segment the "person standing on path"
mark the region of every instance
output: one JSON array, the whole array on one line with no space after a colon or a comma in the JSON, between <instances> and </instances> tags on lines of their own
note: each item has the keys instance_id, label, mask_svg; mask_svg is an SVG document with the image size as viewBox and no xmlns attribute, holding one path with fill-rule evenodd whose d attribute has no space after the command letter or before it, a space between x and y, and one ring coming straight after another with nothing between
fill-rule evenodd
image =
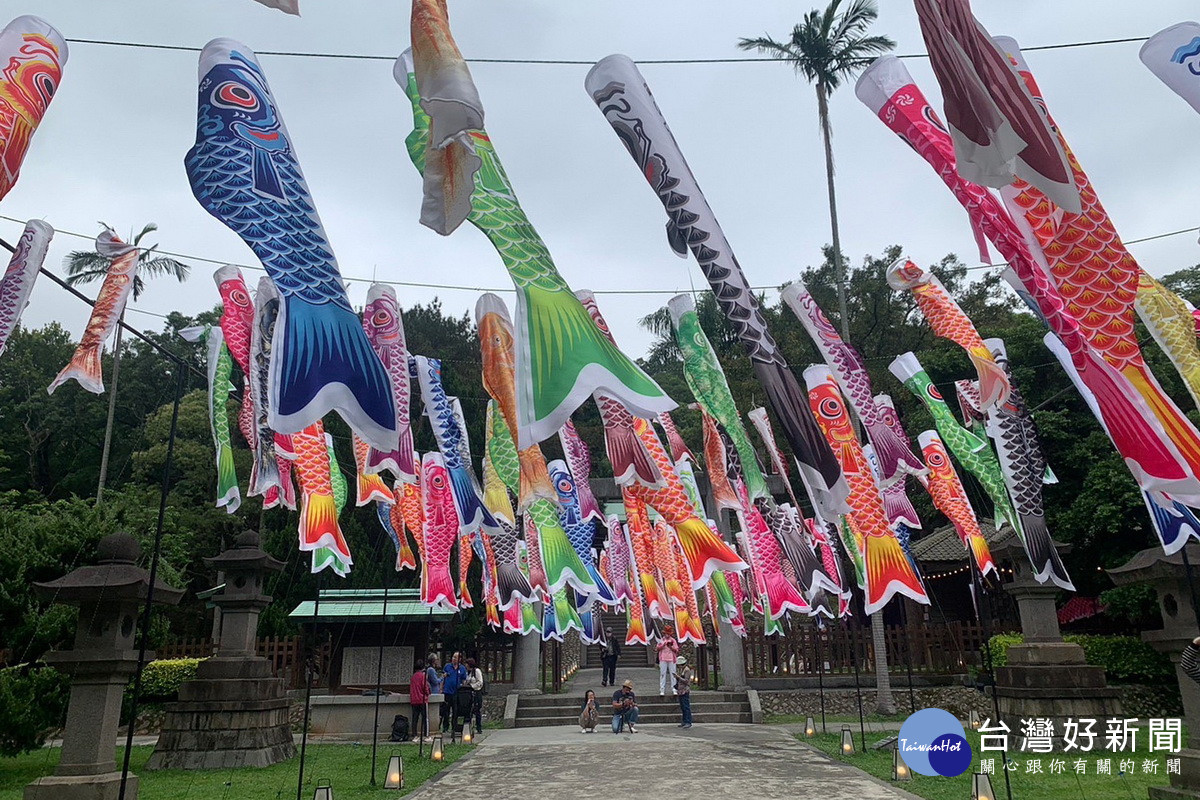
<instances>
[{"instance_id":1,"label":"person standing on path","mask_svg":"<svg viewBox=\"0 0 1200 800\"><path fill-rule=\"evenodd\" d=\"M632 681L627 679L613 695L612 700L613 715L612 728L614 734L619 734L626 723L631 734L637 732L635 725L639 715Z\"/></svg>"},{"instance_id":2,"label":"person standing on path","mask_svg":"<svg viewBox=\"0 0 1200 800\"><path fill-rule=\"evenodd\" d=\"M467 676L466 669L461 662L461 655L458 651L452 654L451 662L446 665L442 688L444 699L441 708L441 723L443 732L456 732L460 729L457 723L457 715L458 690L465 683Z\"/></svg>"},{"instance_id":3,"label":"person standing on path","mask_svg":"<svg viewBox=\"0 0 1200 800\"><path fill-rule=\"evenodd\" d=\"M410 679L409 693L412 712L412 723L411 734L417 741L424 741L428 734L428 713L429 685L425 666L418 665Z\"/></svg>"},{"instance_id":4,"label":"person standing on path","mask_svg":"<svg viewBox=\"0 0 1200 800\"><path fill-rule=\"evenodd\" d=\"M444 675L440 670L440 659L436 654L430 653L427 660L426 675L430 695L443 694ZM439 707L440 725L441 730L446 730L445 722L447 709L444 699ZM427 728L431 726L427 719Z\"/></svg>"},{"instance_id":5,"label":"person standing on path","mask_svg":"<svg viewBox=\"0 0 1200 800\"><path fill-rule=\"evenodd\" d=\"M679 644L674 637L671 627L666 627L657 645L657 654L660 672L660 696L665 696L669 685L673 694L675 694L676 663L679 651Z\"/></svg>"},{"instance_id":6,"label":"person standing on path","mask_svg":"<svg viewBox=\"0 0 1200 800\"><path fill-rule=\"evenodd\" d=\"M675 688L681 712L681 723L679 727L685 729L692 727L692 716L690 698L691 686L694 674L692 669L685 657L679 657L677 661L678 670L675 679Z\"/></svg>"},{"instance_id":7,"label":"person standing on path","mask_svg":"<svg viewBox=\"0 0 1200 800\"><path fill-rule=\"evenodd\" d=\"M467 658L466 663L468 676L466 681L470 691L470 705L466 715L468 720L473 718L474 724L473 730L477 732L482 729L482 720L481 716L483 699L484 677L481 669L474 658Z\"/></svg>"},{"instance_id":8,"label":"person standing on path","mask_svg":"<svg viewBox=\"0 0 1200 800\"><path fill-rule=\"evenodd\" d=\"M610 626L605 629L605 639L602 657L602 687L609 686L615 686L615 668L621 652L621 645L614 635L612 627Z\"/></svg>"}]
</instances>

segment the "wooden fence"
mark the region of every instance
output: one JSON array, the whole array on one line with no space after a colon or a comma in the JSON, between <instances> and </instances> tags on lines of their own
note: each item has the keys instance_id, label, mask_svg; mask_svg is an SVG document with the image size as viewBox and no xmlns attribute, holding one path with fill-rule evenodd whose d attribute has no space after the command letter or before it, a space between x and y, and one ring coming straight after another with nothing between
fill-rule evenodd
<instances>
[{"instance_id":1,"label":"wooden fence","mask_svg":"<svg viewBox=\"0 0 1200 800\"><path fill-rule=\"evenodd\" d=\"M747 678L814 676L822 671L826 674L850 674L857 668L862 673L875 673L873 633L869 625L837 624L821 630L810 624L798 624L776 636L764 636L760 628L749 629L743 646ZM977 664L986 633L982 625L968 622L950 622L941 624L887 627L884 634L889 671L928 674L956 674L966 672L968 665Z\"/></svg>"},{"instance_id":2,"label":"wooden fence","mask_svg":"<svg viewBox=\"0 0 1200 800\"><path fill-rule=\"evenodd\" d=\"M300 636L287 637L266 637L258 639L257 647L259 656L266 658L271 663L273 675L284 679L285 686L290 689L304 688L305 662L305 651L304 638ZM155 648L156 659L207 658L214 654L215 646L211 639L204 638L181 638L166 643ZM331 646L328 641L313 650L313 662L310 666L314 675L314 685L327 685L330 665Z\"/></svg>"}]
</instances>

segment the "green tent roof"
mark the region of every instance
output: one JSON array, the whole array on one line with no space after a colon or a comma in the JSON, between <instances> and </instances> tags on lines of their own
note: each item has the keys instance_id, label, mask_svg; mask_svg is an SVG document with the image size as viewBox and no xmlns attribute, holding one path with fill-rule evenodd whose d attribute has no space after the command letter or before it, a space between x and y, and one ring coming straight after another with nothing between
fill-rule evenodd
<instances>
[{"instance_id":1,"label":"green tent roof","mask_svg":"<svg viewBox=\"0 0 1200 800\"><path fill-rule=\"evenodd\" d=\"M391 589L387 591L385 616L385 593L383 589L330 589L320 591L320 603L317 615L321 620L330 621L367 619L393 621L443 621L453 618L455 612L438 608L432 610L420 602L418 589ZM313 620L316 603L310 599L302 602L289 614L289 618L301 620Z\"/></svg>"}]
</instances>

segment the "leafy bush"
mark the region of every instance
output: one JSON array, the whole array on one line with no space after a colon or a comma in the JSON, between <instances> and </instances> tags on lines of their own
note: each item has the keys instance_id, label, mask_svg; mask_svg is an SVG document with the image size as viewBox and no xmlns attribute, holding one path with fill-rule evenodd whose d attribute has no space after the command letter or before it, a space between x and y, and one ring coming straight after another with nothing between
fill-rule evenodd
<instances>
[{"instance_id":1,"label":"leafy bush","mask_svg":"<svg viewBox=\"0 0 1200 800\"><path fill-rule=\"evenodd\" d=\"M202 659L191 658L169 659L151 661L143 667L141 699L175 700L181 684L195 677L197 667Z\"/></svg>"},{"instance_id":2,"label":"leafy bush","mask_svg":"<svg viewBox=\"0 0 1200 800\"><path fill-rule=\"evenodd\" d=\"M51 667L41 665L22 665L0 670L0 756L13 756L40 748L50 733L63 724L69 695L69 678Z\"/></svg>"},{"instance_id":3,"label":"leafy bush","mask_svg":"<svg viewBox=\"0 0 1200 800\"><path fill-rule=\"evenodd\" d=\"M1129 636L1085 635L1068 635L1063 637L1065 641L1077 644L1083 647L1088 664L1104 667L1107 679L1117 683L1137 683L1152 684L1173 677L1175 673L1169 658L1164 654L1160 653L1138 638ZM1008 665L1007 651L1010 646L1023 643L1023 634L1000 634L992 637L990 643L993 665L999 667Z\"/></svg>"}]
</instances>

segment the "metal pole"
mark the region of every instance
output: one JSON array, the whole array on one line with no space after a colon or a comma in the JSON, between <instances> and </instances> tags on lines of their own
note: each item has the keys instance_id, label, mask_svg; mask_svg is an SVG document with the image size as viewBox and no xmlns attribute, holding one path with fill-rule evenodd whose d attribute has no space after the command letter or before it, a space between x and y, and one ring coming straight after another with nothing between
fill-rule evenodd
<instances>
[{"instance_id":1,"label":"metal pole","mask_svg":"<svg viewBox=\"0 0 1200 800\"><path fill-rule=\"evenodd\" d=\"M913 684L911 640L909 633L907 607L907 600L901 599L900 606L902 611L904 627L904 634L906 649L906 664L908 683L908 691L910 698L910 705L912 714L916 712L915 695Z\"/></svg>"},{"instance_id":2,"label":"metal pole","mask_svg":"<svg viewBox=\"0 0 1200 800\"><path fill-rule=\"evenodd\" d=\"M127 732L118 800L124 800L127 786L135 727L142 683L143 670L146 660L147 646L162 543L167 502L180 407L184 386L186 373L181 364L177 362L175 392L160 491L160 500L149 573L149 583L142 617L137 661L132 692L130 716Z\"/></svg>"},{"instance_id":3,"label":"metal pole","mask_svg":"<svg viewBox=\"0 0 1200 800\"><path fill-rule=\"evenodd\" d=\"M823 683L824 665L823 648L822 644L824 627L823 623L818 619L814 627L816 635L816 640L815 645L817 650L820 705L820 709L822 725L822 734L827 734L826 723L826 710L824 688Z\"/></svg>"},{"instance_id":4,"label":"metal pole","mask_svg":"<svg viewBox=\"0 0 1200 800\"><path fill-rule=\"evenodd\" d=\"M385 565L383 577L383 607L380 622L380 643L379 643L375 702L374 707L374 724L372 738L371 770L370 785L376 786L376 763L382 676L384 652L384 642L386 637L387 621L388 585L388 578L391 570Z\"/></svg>"},{"instance_id":5,"label":"metal pole","mask_svg":"<svg viewBox=\"0 0 1200 800\"><path fill-rule=\"evenodd\" d=\"M984 628L984 653L993 702L994 711L998 725L1001 720L990 641L992 635L991 622L991 608L990 595L984 596L982 581L973 560L969 555L968 560L968 566L971 572L972 582L976 592L977 603L981 605ZM1007 800L1012 800L1011 784L1007 767L1007 750L1005 746L1002 753ZM1007 746L1007 737L1003 740Z\"/></svg>"},{"instance_id":6,"label":"metal pole","mask_svg":"<svg viewBox=\"0 0 1200 800\"><path fill-rule=\"evenodd\" d=\"M305 703L302 732L296 800L302 800L304 774L306 759L306 749L310 717L312 679L311 660L306 662L305 673L306 677L305 698ZM317 575L316 598L314 602L313 621L313 634L316 635L319 621L320 596L323 571Z\"/></svg>"},{"instance_id":7,"label":"metal pole","mask_svg":"<svg viewBox=\"0 0 1200 800\"><path fill-rule=\"evenodd\" d=\"M120 367L123 328L118 324L113 352L113 367L111 379L109 400L96 498L97 506L101 504L106 483L110 456L112 434L114 422L118 387L119 365ZM118 320L123 321L124 309Z\"/></svg>"},{"instance_id":8,"label":"metal pole","mask_svg":"<svg viewBox=\"0 0 1200 800\"><path fill-rule=\"evenodd\" d=\"M857 620L849 624L852 639L851 644L851 652L852 660L855 676L855 684L857 700L858 712L860 720L860 736L864 754L866 751L865 728L865 721L863 709L859 668L858 659L858 649Z\"/></svg>"}]
</instances>

